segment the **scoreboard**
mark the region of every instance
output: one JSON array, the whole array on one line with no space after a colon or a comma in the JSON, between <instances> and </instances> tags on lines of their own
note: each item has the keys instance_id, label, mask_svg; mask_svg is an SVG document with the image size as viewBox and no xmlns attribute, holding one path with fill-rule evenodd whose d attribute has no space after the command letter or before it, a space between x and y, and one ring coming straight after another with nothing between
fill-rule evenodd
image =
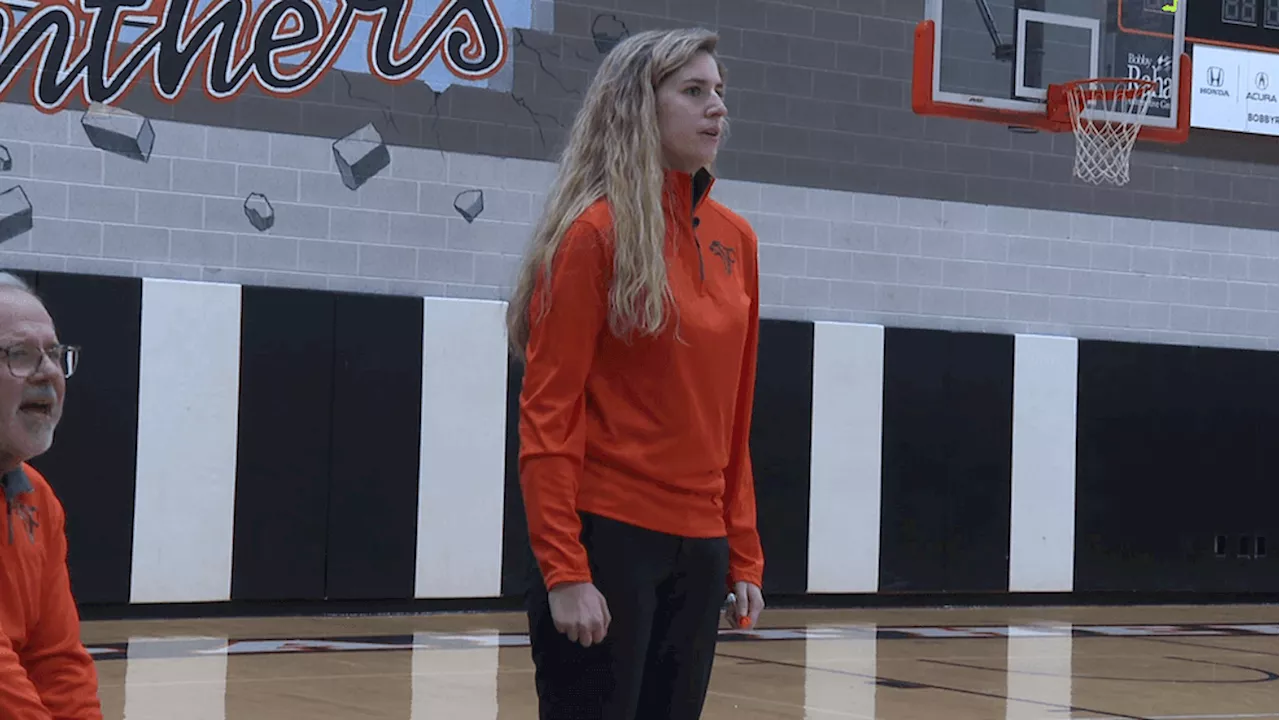
<instances>
[{"instance_id":1,"label":"scoreboard","mask_svg":"<svg viewBox=\"0 0 1280 720\"><path fill-rule=\"evenodd\" d=\"M1280 0L1114 0L1118 9L1116 21L1121 32L1132 35L1145 35L1172 38L1169 10L1176 4L1185 4L1185 43L1187 47L1201 43L1277 54L1277 40L1280 27Z\"/></svg>"},{"instance_id":2,"label":"scoreboard","mask_svg":"<svg viewBox=\"0 0 1280 720\"><path fill-rule=\"evenodd\" d=\"M1188 3L1186 14L1186 42L1213 44L1256 50L1276 52L1278 32L1280 28L1280 0L1178 0Z\"/></svg>"},{"instance_id":3,"label":"scoreboard","mask_svg":"<svg viewBox=\"0 0 1280 720\"><path fill-rule=\"evenodd\" d=\"M1189 79L1190 126L1252 134L1280 136L1280 65L1277 39L1280 34L1280 0L1107 0L1108 11L1117 13L1108 21L1119 33L1115 38L1116 67L1129 67L1128 77L1148 77L1147 70L1133 65L1133 58L1149 58L1171 51L1173 9L1185 14L1184 45L1179 51L1190 55L1192 66ZM1152 116L1167 94L1152 101ZM1173 83L1168 75L1156 77L1149 78Z\"/></svg>"}]
</instances>

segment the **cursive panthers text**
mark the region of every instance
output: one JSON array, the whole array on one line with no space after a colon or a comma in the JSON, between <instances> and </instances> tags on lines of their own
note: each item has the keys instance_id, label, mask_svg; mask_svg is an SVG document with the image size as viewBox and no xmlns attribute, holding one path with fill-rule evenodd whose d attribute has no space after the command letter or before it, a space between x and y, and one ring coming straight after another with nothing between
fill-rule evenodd
<instances>
[{"instance_id":1,"label":"cursive panthers text","mask_svg":"<svg viewBox=\"0 0 1280 720\"><path fill-rule=\"evenodd\" d=\"M453 74L472 81L496 74L508 57L505 30L492 0L443 0L415 37L405 39L405 25L414 0L327 0L331 13L317 0L215 0L196 16L192 0L42 0L17 22L8 7L0 2L0 100L6 96L21 70L32 67L31 103L46 112L56 112L74 100L111 104L129 92L137 82L148 75L156 95L169 102L178 101L193 74L203 70L203 92L213 100L234 97L250 81L272 96L300 94L317 82L340 56L358 22L370 24L367 54L371 73L390 83L413 80L439 54ZM117 38L125 23L146 28L128 45Z\"/></svg>"}]
</instances>

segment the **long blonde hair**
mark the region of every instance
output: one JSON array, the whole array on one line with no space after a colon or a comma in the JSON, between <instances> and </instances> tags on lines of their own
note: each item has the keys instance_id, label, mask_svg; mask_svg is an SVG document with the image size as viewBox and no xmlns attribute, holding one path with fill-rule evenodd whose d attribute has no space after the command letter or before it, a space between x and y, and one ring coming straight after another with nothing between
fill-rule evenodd
<instances>
[{"instance_id":1,"label":"long blonde hair","mask_svg":"<svg viewBox=\"0 0 1280 720\"><path fill-rule=\"evenodd\" d=\"M519 271L507 310L507 329L512 352L522 360L530 329L529 310L539 271L544 273L544 292L549 288L552 263L567 228L596 200L608 198L613 224L611 239L613 270L609 293L608 327L617 336L658 333L665 324L670 294L663 250L666 227L662 201L663 183L662 148L657 115L656 88L670 75L703 51L714 56L719 36L702 28L640 32L621 41L605 58L585 94L583 105L576 117L543 211Z\"/></svg>"}]
</instances>

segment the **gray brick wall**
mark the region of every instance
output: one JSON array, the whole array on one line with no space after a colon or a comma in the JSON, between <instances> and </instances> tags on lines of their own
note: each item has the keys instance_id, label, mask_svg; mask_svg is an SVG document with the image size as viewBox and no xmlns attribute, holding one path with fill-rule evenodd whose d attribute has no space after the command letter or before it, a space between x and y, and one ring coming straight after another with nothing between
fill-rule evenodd
<instances>
[{"instance_id":1,"label":"gray brick wall","mask_svg":"<svg viewBox=\"0 0 1280 720\"><path fill-rule=\"evenodd\" d=\"M420 82L391 86L357 73L334 72L300 98L278 99L248 91L233 102L213 103L192 92L172 106L154 99L143 82L121 105L150 118L157 137L147 162L97 149L86 138L80 109L46 116L23 104L31 73L21 74L0 110L0 142L10 153L12 168L0 173L0 194L17 185L33 209L33 228L0 218L0 261L13 267L375 292L504 299L566 129L601 54L619 36L648 28L695 24L718 28L728 66L733 133L721 158L717 195L751 220L760 234L766 316L1272 348L1277 346L1277 180L1275 139L1197 130L1186 147L1139 147L1127 188L1096 188L1071 181L1071 136L1012 134L998 126L915 116L909 106L913 28L923 14L923 0L684 0L557 0L551 13L541 0L535 29L512 27L514 50L506 91L456 86L437 94ZM334 163L333 140L372 123L389 147L390 164L354 191L345 186ZM272 224L259 230L246 213L246 202L259 194Z\"/></svg>"},{"instance_id":2,"label":"gray brick wall","mask_svg":"<svg viewBox=\"0 0 1280 720\"><path fill-rule=\"evenodd\" d=\"M1125 188L1095 188L1071 179L1071 136L1013 134L1000 126L917 116L910 110L910 76L914 24L923 16L923 0L827 3L721 0L717 19L729 59L731 111L737 124L721 170L731 178L935 199L1271 229L1277 228L1275 138L1196 130L1186 146L1140 145L1134 154L1131 183ZM835 45L835 62L809 67L796 60L791 48ZM783 27L753 26L761 12L785 5L806 21ZM984 79L978 64L962 69L986 92L1009 87L1007 71ZM990 38L974 32L975 56L991 57ZM656 19L636 18L641 25L660 24ZM802 32L812 16L814 33ZM785 77L785 82L770 82L770 77Z\"/></svg>"},{"instance_id":3,"label":"gray brick wall","mask_svg":"<svg viewBox=\"0 0 1280 720\"><path fill-rule=\"evenodd\" d=\"M97 149L80 128L81 113L67 112L46 118L27 106L0 102L0 142L10 153L12 168L0 174L0 193L19 186L33 208L33 228L0 244L0 262L10 267L212 280L258 284L496 299L511 273L534 217L535 192L545 187L549 163L529 162L510 170L499 159L390 146L391 165L353 192L344 186L335 168L330 139L153 120L157 138L150 159L143 163ZM274 225L259 233L245 217L245 198L259 192L272 204ZM485 208L481 218L469 224L453 206L459 193L471 189L484 190Z\"/></svg>"},{"instance_id":4,"label":"gray brick wall","mask_svg":"<svg viewBox=\"0 0 1280 720\"><path fill-rule=\"evenodd\" d=\"M13 167L0 175L0 193L19 186L32 207L33 227L0 244L0 265L16 268L190 279L370 292L504 300L554 166L543 161L389 146L390 165L353 192L341 182L330 139L155 120L155 149L145 164L92 147L74 111L46 118L25 105L0 104L0 143L9 149ZM1000 332L1032 332L1177 343L1277 348L1277 247L1275 231L844 191L727 179L716 184L715 196L751 220L761 239L763 313L768 317L821 319ZM272 206L274 225L259 232L244 211L249 194L261 192ZM469 222L465 215L479 194L484 207Z\"/></svg>"},{"instance_id":5,"label":"gray brick wall","mask_svg":"<svg viewBox=\"0 0 1280 720\"><path fill-rule=\"evenodd\" d=\"M332 72L300 98L277 99L249 90L234 102L217 103L191 92L173 106L155 99L142 83L120 104L153 119L279 133L295 138L270 149L285 156L309 137L329 141L373 121L391 145L539 160L554 159L593 69L611 38L643 29L698 24L718 29L730 73L729 101L735 127L718 169L726 179L909 197L1275 230L1280 229L1275 138L1196 130L1185 147L1141 146L1134 153L1131 183L1126 188L1094 187L1071 180L1071 136L1013 134L999 126L916 116L909 107L914 24L923 17L924 0L556 0L553 31L513 28L513 70L509 92L454 85L439 95L416 81L392 86L360 73ZM169 169L176 188L225 187L240 177L194 174L191 166L175 162ZM215 160L259 162L249 135L220 135ZM0 126L0 135L65 142L68 130L54 121L49 129ZM7 100L24 103L31 73L19 76ZM77 169L71 156L60 172L94 174L98 166ZM136 182L156 182L165 170L158 168ZM45 126L49 119L31 115L23 122ZM1005 75L988 79L994 88L1007 82ZM309 179L304 174L297 181L300 195ZM114 170L104 162L100 171L106 178Z\"/></svg>"}]
</instances>

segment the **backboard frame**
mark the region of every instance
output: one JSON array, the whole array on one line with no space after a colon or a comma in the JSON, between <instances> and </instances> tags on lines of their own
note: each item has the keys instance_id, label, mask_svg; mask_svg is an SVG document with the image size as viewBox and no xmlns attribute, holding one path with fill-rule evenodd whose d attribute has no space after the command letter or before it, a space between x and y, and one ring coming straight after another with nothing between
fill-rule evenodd
<instances>
[{"instance_id":1,"label":"backboard frame","mask_svg":"<svg viewBox=\"0 0 1280 720\"><path fill-rule=\"evenodd\" d=\"M917 114L957 118L1053 132L1071 132L1073 128L1063 86L1051 84L1047 89L1027 87L1024 80L1026 32L1018 32L1014 68L1017 90L1011 98L951 92L939 90L941 75L941 25L944 0L926 0L925 17L916 27L914 41L914 62L912 84L912 107ZM1138 140L1177 144L1187 141L1190 126L1191 60L1185 49L1186 0L1175 2L1173 43L1175 58L1171 70L1171 105L1168 117L1144 116ZM1023 9L1016 20L1022 28L1028 22L1043 22L1089 29L1092 35L1091 71L1096 77L1101 25L1097 18L1075 17ZM1112 116L1100 111L1087 110L1087 117L1100 120L1132 121L1132 116ZM951 0L955 2L970 2L974 0Z\"/></svg>"}]
</instances>

